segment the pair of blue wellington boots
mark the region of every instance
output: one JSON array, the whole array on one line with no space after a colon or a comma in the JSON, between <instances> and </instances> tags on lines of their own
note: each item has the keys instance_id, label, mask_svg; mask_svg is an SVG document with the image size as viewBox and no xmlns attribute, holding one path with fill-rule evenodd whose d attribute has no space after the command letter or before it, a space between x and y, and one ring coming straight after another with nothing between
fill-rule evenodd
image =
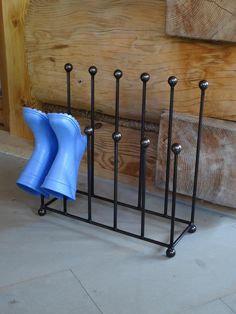
<instances>
[{"instance_id":1,"label":"pair of blue wellington boots","mask_svg":"<svg viewBox=\"0 0 236 314\"><path fill-rule=\"evenodd\" d=\"M81 160L85 151L87 141L86 136L82 135L79 123L70 115L62 113L51 113L47 114L35 109L24 107L23 112L24 119L32 131L34 136L35 144L34 150L25 168L16 182L20 188L35 195L42 195L46 197L52 195L58 198L65 197L72 200L76 199L77 176Z\"/></svg>"}]
</instances>

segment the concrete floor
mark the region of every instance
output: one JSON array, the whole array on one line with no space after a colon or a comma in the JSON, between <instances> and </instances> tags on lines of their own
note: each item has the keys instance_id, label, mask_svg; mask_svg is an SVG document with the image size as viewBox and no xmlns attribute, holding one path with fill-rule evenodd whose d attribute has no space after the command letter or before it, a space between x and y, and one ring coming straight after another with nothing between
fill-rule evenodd
<instances>
[{"instance_id":1,"label":"concrete floor","mask_svg":"<svg viewBox=\"0 0 236 314\"><path fill-rule=\"evenodd\" d=\"M15 181L25 163L24 159L0 153L0 214L0 314L88 314L93 313L116 314L221 314L236 313L236 210L220 210L213 207L198 206L196 221L199 230L194 234L187 234L177 247L176 258L166 259L164 248L124 236L50 213L44 217L37 216L39 200L19 190L15 185ZM169 226L164 222L147 216L147 234L162 240L168 240ZM119 227L138 232L140 217L137 213L119 208ZM99 201L93 207L94 218L111 224L112 208ZM82 197L70 205L71 211L85 215L86 202ZM123 186L120 189L120 199L134 202L136 197L135 191ZM97 181L96 185L100 193L112 194L112 185L107 181ZM163 198L148 195L147 202L149 208L154 209L162 204ZM177 211L180 217L189 217L189 205L179 201ZM178 226L178 230L184 226Z\"/></svg>"}]
</instances>

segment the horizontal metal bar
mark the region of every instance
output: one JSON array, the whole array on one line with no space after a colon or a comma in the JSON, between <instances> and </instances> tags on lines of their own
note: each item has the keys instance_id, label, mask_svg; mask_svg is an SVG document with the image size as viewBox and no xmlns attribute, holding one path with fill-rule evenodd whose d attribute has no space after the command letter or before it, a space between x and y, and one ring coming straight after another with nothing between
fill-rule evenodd
<instances>
[{"instance_id":1,"label":"horizontal metal bar","mask_svg":"<svg viewBox=\"0 0 236 314\"><path fill-rule=\"evenodd\" d=\"M47 206L51 204L57 200L59 198L54 198L50 200L46 203L45 202L45 206Z\"/></svg>"},{"instance_id":2,"label":"horizontal metal bar","mask_svg":"<svg viewBox=\"0 0 236 314\"><path fill-rule=\"evenodd\" d=\"M184 230L177 238L173 243L173 247L175 247L181 239L182 239L186 232L188 232L189 228L190 230L191 224L191 222Z\"/></svg>"},{"instance_id":3,"label":"horizontal metal bar","mask_svg":"<svg viewBox=\"0 0 236 314\"><path fill-rule=\"evenodd\" d=\"M171 219L171 216L165 214L150 210L146 209L145 210L147 214L149 214L164 218L169 219ZM125 203L118 201L117 204L123 207L125 207L136 210L140 211L140 208L137 206ZM92 196L97 199L111 203L113 203L113 200L99 195L94 194L96 195ZM175 221L186 224L189 224L190 222L190 221L183 219L179 218L175 218ZM77 193L88 196L88 193L84 191L77 190Z\"/></svg>"},{"instance_id":4,"label":"horizontal metal bar","mask_svg":"<svg viewBox=\"0 0 236 314\"><path fill-rule=\"evenodd\" d=\"M169 244L152 239L147 237L143 237L137 234L132 233L118 228L114 229L114 227L103 224L95 221L91 221L86 218L80 217L72 214L66 213L56 209L46 206L45 205L45 209L54 213L69 217L70 218L85 222L105 229L109 230L125 235L135 238L151 243L159 245L164 247L168 247L169 245Z\"/></svg>"}]
</instances>

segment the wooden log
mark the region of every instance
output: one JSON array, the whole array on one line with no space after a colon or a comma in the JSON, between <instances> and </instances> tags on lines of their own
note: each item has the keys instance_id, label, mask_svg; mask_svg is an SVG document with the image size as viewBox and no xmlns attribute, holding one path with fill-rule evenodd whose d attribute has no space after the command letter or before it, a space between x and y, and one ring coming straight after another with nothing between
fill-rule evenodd
<instances>
[{"instance_id":1,"label":"wooden log","mask_svg":"<svg viewBox=\"0 0 236 314\"><path fill-rule=\"evenodd\" d=\"M236 0L213 0L215 1L207 0L167 0L166 27L167 34L178 36L193 38L212 40L220 40L232 42L236 42Z\"/></svg>"},{"instance_id":2,"label":"wooden log","mask_svg":"<svg viewBox=\"0 0 236 314\"><path fill-rule=\"evenodd\" d=\"M168 37L165 33L165 0L122 0L118 1L106 0L80 0L74 1L60 0L56 1L38 0L31 0L28 11L25 28L25 46L33 94L40 102L62 105L66 105L66 93L64 63L69 62L73 63L75 68L72 74L72 80L73 108L89 110L90 78L87 70L90 65L94 64L99 68L96 77L96 109L102 112L113 116L115 83L112 72L119 67L124 73L121 83L121 104L120 113L122 118L139 119L140 115L141 85L139 78L140 73L146 71L150 73L151 79L148 86L147 120L158 123L162 110L167 109L169 101L169 87L167 83L168 76L176 75L179 81L176 91L176 99L175 106L177 111L193 114L197 114L195 105L198 101L199 94L198 81L205 78L209 80L210 84L205 110L206 116L232 120L236 120L236 95L234 91L236 83L236 45L218 44Z\"/></svg>"},{"instance_id":3,"label":"wooden log","mask_svg":"<svg viewBox=\"0 0 236 314\"><path fill-rule=\"evenodd\" d=\"M197 194L199 198L205 200L218 204L236 208L236 172L235 168L236 154L236 123L227 121L221 121L216 119L204 118L199 169L198 192ZM177 113L174 115L173 130L173 143L177 142L181 144L183 149L179 157L178 172L178 192L185 195L192 195L196 148L197 130L198 118L191 116ZM167 138L168 118L168 112L162 114L161 119L160 130L158 140L158 147L156 173L156 185L161 188L164 188L165 174ZM171 177L172 179L173 165L173 155L172 158ZM171 181L170 187L173 185Z\"/></svg>"}]
</instances>

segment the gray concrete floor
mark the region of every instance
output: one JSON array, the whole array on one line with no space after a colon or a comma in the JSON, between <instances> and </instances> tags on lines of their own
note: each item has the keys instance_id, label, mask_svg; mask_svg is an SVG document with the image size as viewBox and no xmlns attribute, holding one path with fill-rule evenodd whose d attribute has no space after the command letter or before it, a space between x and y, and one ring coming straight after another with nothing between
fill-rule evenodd
<instances>
[{"instance_id":1,"label":"gray concrete floor","mask_svg":"<svg viewBox=\"0 0 236 314\"><path fill-rule=\"evenodd\" d=\"M102 313L107 314L213 314L221 314L236 313L236 213L232 210L227 210L199 205L197 209L196 220L198 230L194 235L187 234L177 247L176 257L172 259L165 258L165 249L157 246L66 218L50 213L44 217L37 216L39 200L19 190L15 185L16 178L25 164L25 160L4 153L0 153L0 296L0 314L74 314ZM163 221L147 217L147 234L161 240L168 240L169 225ZM119 208L118 227L138 232L140 219L139 214ZM94 218L111 224L112 208L101 202L93 203ZM86 215L86 200L81 196L75 203L70 203L71 212ZM120 190L120 199L134 202L136 198L135 190L122 186ZM164 202L161 196L148 195L147 202L148 207L154 210ZM96 186L100 193L107 194L112 193L112 185L107 181L97 181ZM177 210L179 216L187 218L190 213L188 203L180 201ZM184 227L179 225L177 231Z\"/></svg>"}]
</instances>

